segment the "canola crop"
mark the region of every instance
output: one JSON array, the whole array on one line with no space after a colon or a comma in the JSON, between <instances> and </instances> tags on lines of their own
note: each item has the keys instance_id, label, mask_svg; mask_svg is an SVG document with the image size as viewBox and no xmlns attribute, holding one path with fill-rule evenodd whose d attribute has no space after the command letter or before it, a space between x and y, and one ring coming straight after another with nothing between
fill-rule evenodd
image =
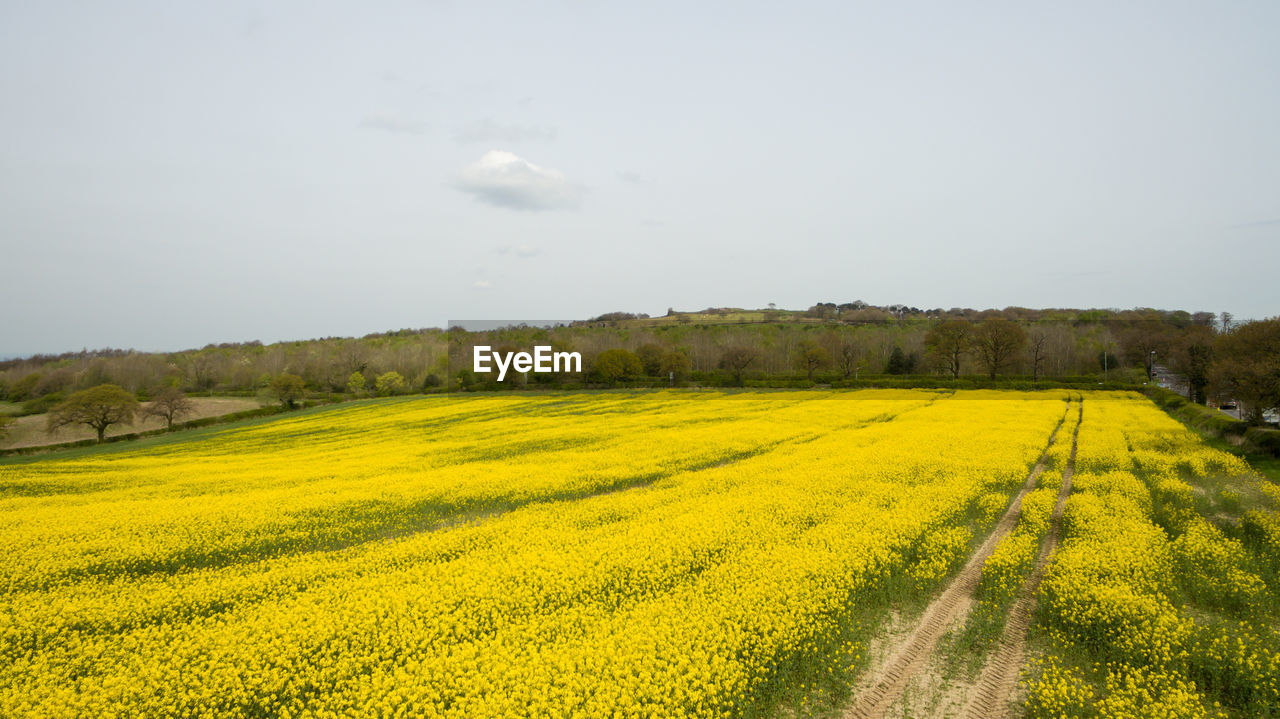
<instances>
[{"instance_id":1,"label":"canola crop","mask_svg":"<svg viewBox=\"0 0 1280 719\"><path fill-rule=\"evenodd\" d=\"M1274 485L1255 475L1240 458L1214 449L1149 403L1136 397L1099 395L1085 401L1072 492L1064 511L1064 540L1039 588L1045 655L1032 667L1026 708L1030 717L1280 717L1280 588L1268 526L1275 527ZM1241 492L1256 498L1259 506L1241 513Z\"/></svg>"},{"instance_id":2,"label":"canola crop","mask_svg":"<svg viewBox=\"0 0 1280 719\"><path fill-rule=\"evenodd\" d=\"M895 586L936 587L963 558L1027 476L1065 412L1064 393L863 391L859 392L666 393L405 399L354 404L159 444L0 464L0 716L336 717L341 716L736 716L755 713L796 657L852 621L861 605ZM856 666L866 648L848 641L830 661Z\"/></svg>"}]
</instances>

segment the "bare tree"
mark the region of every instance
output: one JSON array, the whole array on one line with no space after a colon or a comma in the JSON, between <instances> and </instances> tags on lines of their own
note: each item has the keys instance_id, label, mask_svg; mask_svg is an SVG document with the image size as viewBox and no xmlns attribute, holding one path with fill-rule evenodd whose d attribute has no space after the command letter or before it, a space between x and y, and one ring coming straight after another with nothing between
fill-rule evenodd
<instances>
[{"instance_id":1,"label":"bare tree","mask_svg":"<svg viewBox=\"0 0 1280 719\"><path fill-rule=\"evenodd\" d=\"M205 351L199 351L189 357L187 367L192 385L196 390L205 391L209 390L217 383L215 358Z\"/></svg>"},{"instance_id":2,"label":"bare tree","mask_svg":"<svg viewBox=\"0 0 1280 719\"><path fill-rule=\"evenodd\" d=\"M166 387L156 394L148 404L142 409L141 414L143 418L155 417L165 419L166 427L171 430L175 421L181 417L189 415L195 411L195 406L182 391L174 387Z\"/></svg>"},{"instance_id":3,"label":"bare tree","mask_svg":"<svg viewBox=\"0 0 1280 719\"><path fill-rule=\"evenodd\" d=\"M989 378L994 379L999 371L1009 364L1026 343L1026 334L1019 325L1000 316L984 321L975 328L973 342L973 346L981 363L988 372Z\"/></svg>"},{"instance_id":4,"label":"bare tree","mask_svg":"<svg viewBox=\"0 0 1280 719\"><path fill-rule=\"evenodd\" d=\"M845 338L840 343L837 357L842 376L847 379L850 375L855 373L859 366L858 362L861 354L859 346L850 338Z\"/></svg>"},{"instance_id":5,"label":"bare tree","mask_svg":"<svg viewBox=\"0 0 1280 719\"><path fill-rule=\"evenodd\" d=\"M1046 329L1036 326L1028 334L1028 347L1033 373L1033 381L1037 381L1041 374L1041 369L1047 358L1050 335Z\"/></svg>"},{"instance_id":6,"label":"bare tree","mask_svg":"<svg viewBox=\"0 0 1280 719\"><path fill-rule=\"evenodd\" d=\"M936 325L929 330L924 341L929 352L942 361L943 367L955 378L959 377L963 355L968 353L972 341L973 327L971 323L961 320L951 320Z\"/></svg>"},{"instance_id":7,"label":"bare tree","mask_svg":"<svg viewBox=\"0 0 1280 719\"><path fill-rule=\"evenodd\" d=\"M1125 351L1127 361L1133 365L1142 365L1146 368L1148 381L1152 379L1156 356L1164 357L1167 353L1170 343L1170 338L1166 330L1166 326L1158 322L1142 320L1121 334L1121 343Z\"/></svg>"},{"instance_id":8,"label":"bare tree","mask_svg":"<svg viewBox=\"0 0 1280 719\"><path fill-rule=\"evenodd\" d=\"M801 343L798 354L800 363L806 371L808 380L812 381L815 370L828 364L830 360L830 355L826 349L809 340L805 340Z\"/></svg>"},{"instance_id":9,"label":"bare tree","mask_svg":"<svg viewBox=\"0 0 1280 719\"><path fill-rule=\"evenodd\" d=\"M728 370L734 375L735 381L739 386L743 384L743 374L748 367L758 359L759 353L756 349L743 345L733 345L725 349L721 356L720 364L721 368Z\"/></svg>"},{"instance_id":10,"label":"bare tree","mask_svg":"<svg viewBox=\"0 0 1280 719\"><path fill-rule=\"evenodd\" d=\"M339 374L344 377L349 377L352 373L359 372L363 373L369 367L368 354L368 348L357 340L341 340L334 354L334 361L337 366Z\"/></svg>"}]
</instances>

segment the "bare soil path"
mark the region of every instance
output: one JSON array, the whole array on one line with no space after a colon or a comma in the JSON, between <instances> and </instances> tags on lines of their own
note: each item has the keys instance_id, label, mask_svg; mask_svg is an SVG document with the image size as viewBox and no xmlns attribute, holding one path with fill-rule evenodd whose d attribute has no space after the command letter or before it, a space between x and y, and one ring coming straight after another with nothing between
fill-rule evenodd
<instances>
[{"instance_id":1,"label":"bare soil path","mask_svg":"<svg viewBox=\"0 0 1280 719\"><path fill-rule=\"evenodd\" d=\"M1035 606L1037 589L1061 540L1061 524L1066 501L1071 489L1080 423L1084 414L1081 404L1079 418L1073 435L1071 453L1063 473L1063 482L1051 518L1049 530L1030 576L1021 589L1015 602L1009 613L996 650L986 663L961 716L973 719L1013 718L1016 714L1015 694L1025 654L1027 636Z\"/></svg>"},{"instance_id":2,"label":"bare soil path","mask_svg":"<svg viewBox=\"0 0 1280 719\"><path fill-rule=\"evenodd\" d=\"M1066 419L1065 413L1064 418L1052 432L1042 454L1022 487L988 537L944 590L922 613L913 630L908 633L886 654L888 658L880 668L870 673L855 695L855 700L843 715L849 719L880 719L897 702L912 679L927 666L938 641L956 621L966 617L973 603L983 565L996 546L1018 523L1023 498L1033 489L1046 464L1048 451Z\"/></svg>"}]
</instances>

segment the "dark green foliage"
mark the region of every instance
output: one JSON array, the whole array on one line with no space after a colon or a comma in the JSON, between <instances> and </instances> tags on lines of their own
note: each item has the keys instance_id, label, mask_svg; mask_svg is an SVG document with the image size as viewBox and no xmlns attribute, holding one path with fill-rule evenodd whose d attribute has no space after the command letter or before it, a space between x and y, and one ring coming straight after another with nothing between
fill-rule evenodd
<instances>
[{"instance_id":1,"label":"dark green foliage","mask_svg":"<svg viewBox=\"0 0 1280 719\"><path fill-rule=\"evenodd\" d=\"M668 351L661 345L654 343L647 343L637 348L635 353L640 361L643 368L643 374L650 376L656 376L663 374L662 369L663 360Z\"/></svg>"},{"instance_id":2,"label":"dark green foliage","mask_svg":"<svg viewBox=\"0 0 1280 719\"><path fill-rule=\"evenodd\" d=\"M890 355L885 368L885 373L891 375L908 375L913 373L918 363L918 356L914 353L908 354L902 351L901 347L895 346Z\"/></svg>"},{"instance_id":3,"label":"dark green foliage","mask_svg":"<svg viewBox=\"0 0 1280 719\"><path fill-rule=\"evenodd\" d=\"M131 423L139 405L134 395L115 385L105 384L74 393L52 409L47 420L47 429L51 432L61 427L76 424L84 424L96 430L98 442L102 442L107 428L113 424L124 423Z\"/></svg>"},{"instance_id":4,"label":"dark green foliage","mask_svg":"<svg viewBox=\"0 0 1280 719\"><path fill-rule=\"evenodd\" d=\"M296 375L285 373L274 378L268 386L268 391L280 402L283 407L291 409L296 407L298 402L305 394L305 385L303 379Z\"/></svg>"},{"instance_id":5,"label":"dark green foliage","mask_svg":"<svg viewBox=\"0 0 1280 719\"><path fill-rule=\"evenodd\" d=\"M8 393L8 400L16 402L22 402L34 398L34 390L43 375L37 371L26 375L18 379L9 386Z\"/></svg>"},{"instance_id":6,"label":"dark green foliage","mask_svg":"<svg viewBox=\"0 0 1280 719\"><path fill-rule=\"evenodd\" d=\"M617 349L603 351L596 359L591 374L600 381L608 383L614 383L621 381L633 380L639 377L643 371L641 360L634 354L626 350Z\"/></svg>"},{"instance_id":7,"label":"dark green foliage","mask_svg":"<svg viewBox=\"0 0 1280 719\"><path fill-rule=\"evenodd\" d=\"M59 390L50 394L33 398L22 403L22 414L26 415L41 414L49 411L58 404L65 399L65 394Z\"/></svg>"}]
</instances>

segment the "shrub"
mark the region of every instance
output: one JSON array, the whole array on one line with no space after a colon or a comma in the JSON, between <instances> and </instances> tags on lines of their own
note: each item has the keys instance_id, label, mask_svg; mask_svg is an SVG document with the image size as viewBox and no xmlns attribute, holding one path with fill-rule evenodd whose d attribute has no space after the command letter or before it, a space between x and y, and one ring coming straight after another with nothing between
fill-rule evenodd
<instances>
[{"instance_id":1,"label":"shrub","mask_svg":"<svg viewBox=\"0 0 1280 719\"><path fill-rule=\"evenodd\" d=\"M636 355L626 350L620 349L611 349L601 353L596 358L592 372L599 380L611 383L621 380L631 380L637 378L643 371L642 363Z\"/></svg>"},{"instance_id":2,"label":"shrub","mask_svg":"<svg viewBox=\"0 0 1280 719\"><path fill-rule=\"evenodd\" d=\"M277 399L283 407L291 409L296 407L299 399L303 397L305 386L303 379L296 375L285 373L273 379L268 386L269 393Z\"/></svg>"},{"instance_id":3,"label":"shrub","mask_svg":"<svg viewBox=\"0 0 1280 719\"><path fill-rule=\"evenodd\" d=\"M402 375L395 371L389 371L377 377L375 381L375 387L379 396L389 396L403 394L407 389L407 385Z\"/></svg>"},{"instance_id":4,"label":"shrub","mask_svg":"<svg viewBox=\"0 0 1280 719\"><path fill-rule=\"evenodd\" d=\"M367 382L363 374L358 371L354 371L349 377L346 384L346 391L354 395L359 396L363 394L366 390Z\"/></svg>"},{"instance_id":5,"label":"shrub","mask_svg":"<svg viewBox=\"0 0 1280 719\"><path fill-rule=\"evenodd\" d=\"M22 406L22 414L27 415L47 413L54 407L65 399L64 392L58 391L43 396L30 399L24 402Z\"/></svg>"}]
</instances>

